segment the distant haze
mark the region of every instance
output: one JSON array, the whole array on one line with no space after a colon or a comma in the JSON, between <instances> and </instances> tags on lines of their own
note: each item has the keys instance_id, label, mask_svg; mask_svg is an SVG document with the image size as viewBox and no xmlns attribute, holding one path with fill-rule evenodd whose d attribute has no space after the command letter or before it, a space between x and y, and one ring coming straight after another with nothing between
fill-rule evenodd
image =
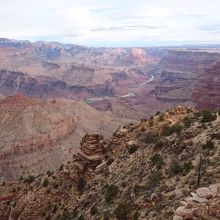
<instances>
[{"instance_id":1,"label":"distant haze","mask_svg":"<svg viewBox=\"0 0 220 220\"><path fill-rule=\"evenodd\" d=\"M0 0L0 37L37 41L38 40L57 41L65 43L71 43L92 46L151 46L189 44L216 44L220 43L220 0L128 0L39 0L35 1L25 0Z\"/></svg>"}]
</instances>

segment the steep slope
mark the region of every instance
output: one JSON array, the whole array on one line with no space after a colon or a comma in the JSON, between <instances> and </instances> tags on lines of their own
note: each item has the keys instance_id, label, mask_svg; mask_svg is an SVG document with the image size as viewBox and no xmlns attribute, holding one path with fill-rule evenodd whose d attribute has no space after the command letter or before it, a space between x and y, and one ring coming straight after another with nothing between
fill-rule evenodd
<instances>
[{"instance_id":1,"label":"steep slope","mask_svg":"<svg viewBox=\"0 0 220 220\"><path fill-rule=\"evenodd\" d=\"M177 209L181 204L180 202L199 186L200 187L220 183L219 171L220 123L220 113L198 112L191 108L179 106L163 113L159 113L148 120L143 120L137 124L132 123L117 130L110 139L105 139L99 134L87 135L82 139L80 150L73 156L72 160L60 167L58 171L40 175L36 177L29 176L18 182L4 183L0 189L0 219L104 219L117 219L121 220L132 219L171 219L185 209ZM197 215L192 219L201 219L201 216L206 216L206 219L219 219L219 197L214 196L208 203L212 211L197 208ZM179 218L177 215L174 219L181 219L182 213ZM196 197L197 200L204 201L202 198Z\"/></svg>"},{"instance_id":2,"label":"steep slope","mask_svg":"<svg viewBox=\"0 0 220 220\"><path fill-rule=\"evenodd\" d=\"M219 108L220 98L220 61L217 61L212 67L206 68L206 70L204 74L203 74L198 82L194 88L192 96L196 103L197 103L197 107L201 109L207 109L205 108L215 109Z\"/></svg>"},{"instance_id":3,"label":"steep slope","mask_svg":"<svg viewBox=\"0 0 220 220\"><path fill-rule=\"evenodd\" d=\"M116 129L123 120L118 120L117 118L113 118L111 114L99 112L85 104L78 102L70 101L62 99L44 100L32 99L21 96L13 96L0 101L0 170L1 178L6 179L14 179L18 178L22 175L27 175L27 173L39 174L40 172L58 168L61 163L70 157L76 150L84 134L90 132L101 131L106 137L110 135L114 129Z\"/></svg>"}]
</instances>

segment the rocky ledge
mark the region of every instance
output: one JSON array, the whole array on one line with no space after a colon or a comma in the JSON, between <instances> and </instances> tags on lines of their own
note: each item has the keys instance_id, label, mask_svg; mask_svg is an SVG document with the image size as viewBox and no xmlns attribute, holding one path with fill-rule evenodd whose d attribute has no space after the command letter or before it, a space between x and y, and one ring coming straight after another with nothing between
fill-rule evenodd
<instances>
[{"instance_id":1,"label":"rocky ledge","mask_svg":"<svg viewBox=\"0 0 220 220\"><path fill-rule=\"evenodd\" d=\"M220 209L219 211L220 203L220 183L212 185L208 187L197 188L196 193L192 192L190 197L188 197L181 202L182 206L178 207L175 212L175 216L174 216L173 220L182 220L186 219L199 220L215 220L220 219Z\"/></svg>"}]
</instances>

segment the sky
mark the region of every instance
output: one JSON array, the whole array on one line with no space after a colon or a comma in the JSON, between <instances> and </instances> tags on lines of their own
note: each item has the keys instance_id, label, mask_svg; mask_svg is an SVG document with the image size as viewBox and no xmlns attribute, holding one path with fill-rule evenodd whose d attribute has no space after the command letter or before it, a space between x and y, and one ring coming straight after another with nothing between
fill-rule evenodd
<instances>
[{"instance_id":1,"label":"sky","mask_svg":"<svg viewBox=\"0 0 220 220\"><path fill-rule=\"evenodd\" d=\"M110 0L12 0L0 0L0 37L13 39L37 41L39 40L52 41L56 41L64 43L70 43L89 46L124 46L129 47L138 46L154 46L169 45L192 44L216 44L220 43L220 0Z\"/></svg>"}]
</instances>

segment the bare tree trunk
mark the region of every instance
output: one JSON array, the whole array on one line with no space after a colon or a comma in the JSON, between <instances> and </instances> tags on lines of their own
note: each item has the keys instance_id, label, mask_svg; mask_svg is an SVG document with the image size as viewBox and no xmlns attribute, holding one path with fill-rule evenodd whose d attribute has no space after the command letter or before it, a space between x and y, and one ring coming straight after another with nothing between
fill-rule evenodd
<instances>
[{"instance_id":1,"label":"bare tree trunk","mask_svg":"<svg viewBox=\"0 0 220 220\"><path fill-rule=\"evenodd\" d=\"M202 163L202 153L200 153L199 162L198 167L198 171L197 184L197 189L200 185L201 177Z\"/></svg>"}]
</instances>

